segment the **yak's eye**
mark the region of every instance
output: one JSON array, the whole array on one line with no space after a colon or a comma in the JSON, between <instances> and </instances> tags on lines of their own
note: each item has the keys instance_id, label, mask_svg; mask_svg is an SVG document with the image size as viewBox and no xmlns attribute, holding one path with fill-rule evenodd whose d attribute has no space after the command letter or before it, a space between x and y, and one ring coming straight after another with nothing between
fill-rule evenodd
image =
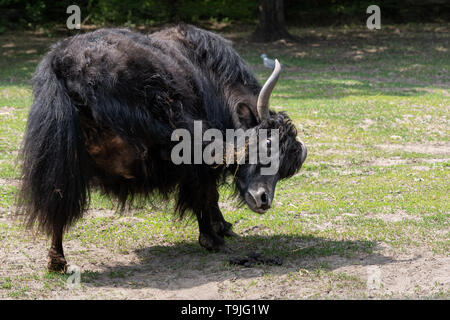
<instances>
[{"instance_id":1,"label":"yak's eye","mask_svg":"<svg viewBox=\"0 0 450 320\"><path fill-rule=\"evenodd\" d=\"M267 146L269 149L271 146L271 140L269 139L266 140Z\"/></svg>"}]
</instances>

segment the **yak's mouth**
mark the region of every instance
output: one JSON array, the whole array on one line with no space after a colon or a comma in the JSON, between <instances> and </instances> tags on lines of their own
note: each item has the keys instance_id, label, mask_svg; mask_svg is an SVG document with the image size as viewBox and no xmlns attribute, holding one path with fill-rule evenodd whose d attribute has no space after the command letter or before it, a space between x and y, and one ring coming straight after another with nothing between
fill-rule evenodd
<instances>
[{"instance_id":1,"label":"yak's mouth","mask_svg":"<svg viewBox=\"0 0 450 320\"><path fill-rule=\"evenodd\" d=\"M259 214L264 214L270 207L271 199L267 196L265 192L262 195L254 192L248 191L245 194L244 199L248 207L253 211Z\"/></svg>"}]
</instances>

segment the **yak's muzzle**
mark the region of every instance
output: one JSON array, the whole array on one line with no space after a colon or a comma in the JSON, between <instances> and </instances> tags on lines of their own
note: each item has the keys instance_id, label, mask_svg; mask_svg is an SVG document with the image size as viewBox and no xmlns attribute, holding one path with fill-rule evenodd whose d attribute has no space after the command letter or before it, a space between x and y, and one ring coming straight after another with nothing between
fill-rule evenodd
<instances>
[{"instance_id":1,"label":"yak's muzzle","mask_svg":"<svg viewBox=\"0 0 450 320\"><path fill-rule=\"evenodd\" d=\"M247 204L251 210L260 214L262 214L266 212L271 206L273 195L270 194L265 188L261 187L255 190L250 189L246 192L245 196L245 200Z\"/></svg>"}]
</instances>

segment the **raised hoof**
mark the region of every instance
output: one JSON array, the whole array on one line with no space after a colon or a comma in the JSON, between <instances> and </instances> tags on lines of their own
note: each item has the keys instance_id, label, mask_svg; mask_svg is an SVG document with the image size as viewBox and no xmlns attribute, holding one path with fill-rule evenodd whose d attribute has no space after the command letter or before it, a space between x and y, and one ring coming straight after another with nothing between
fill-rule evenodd
<instances>
[{"instance_id":1,"label":"raised hoof","mask_svg":"<svg viewBox=\"0 0 450 320\"><path fill-rule=\"evenodd\" d=\"M209 235L211 234L200 233L199 240L200 245L206 249L210 251L219 251L225 246L225 242L224 239L217 236Z\"/></svg>"},{"instance_id":2,"label":"raised hoof","mask_svg":"<svg viewBox=\"0 0 450 320\"><path fill-rule=\"evenodd\" d=\"M238 237L240 236L236 233L230 228L230 229L225 230L222 232L223 236L230 237Z\"/></svg>"},{"instance_id":3,"label":"raised hoof","mask_svg":"<svg viewBox=\"0 0 450 320\"><path fill-rule=\"evenodd\" d=\"M225 222L216 223L218 224L213 225L214 231L221 236L232 237L237 236L239 235L232 231L232 224L228 222L224 221Z\"/></svg>"}]
</instances>

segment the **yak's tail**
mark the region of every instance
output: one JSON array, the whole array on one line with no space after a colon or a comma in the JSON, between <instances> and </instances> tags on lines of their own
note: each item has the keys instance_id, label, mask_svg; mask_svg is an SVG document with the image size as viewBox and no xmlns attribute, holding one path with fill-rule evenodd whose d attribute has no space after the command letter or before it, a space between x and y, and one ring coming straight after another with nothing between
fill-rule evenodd
<instances>
[{"instance_id":1,"label":"yak's tail","mask_svg":"<svg viewBox=\"0 0 450 320\"><path fill-rule=\"evenodd\" d=\"M23 144L21 155L23 162L22 185L18 199L18 214L25 214L25 222L28 227L33 227L37 221L38 228L48 234L54 232L67 230L71 223L81 216L89 201L89 195L87 183L87 163L83 136L75 107L67 93L64 82L56 76L54 64L54 53L50 52L39 65L33 79L34 87L34 101L29 114L26 132Z\"/></svg>"}]
</instances>

